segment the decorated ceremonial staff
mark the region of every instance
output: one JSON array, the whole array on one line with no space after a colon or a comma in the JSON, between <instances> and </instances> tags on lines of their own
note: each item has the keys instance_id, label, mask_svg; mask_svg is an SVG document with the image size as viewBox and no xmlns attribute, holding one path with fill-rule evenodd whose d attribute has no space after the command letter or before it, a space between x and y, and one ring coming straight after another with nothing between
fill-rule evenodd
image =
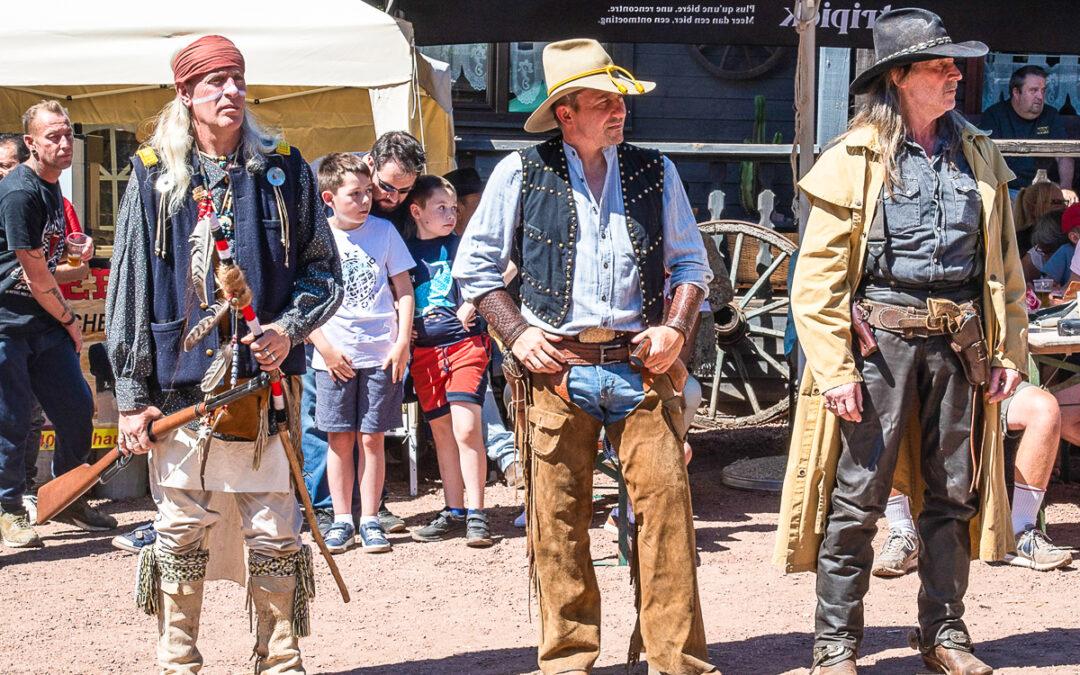
<instances>
[{"instance_id":1,"label":"decorated ceremonial staff","mask_svg":"<svg viewBox=\"0 0 1080 675\"><path fill-rule=\"evenodd\" d=\"M301 516L294 487L310 513L293 439L298 438L296 376L304 371L303 339L333 314L341 298L340 267L309 168L297 150L259 126L245 107L244 59L232 41L209 35L183 48L172 60L176 97L159 114L153 136L133 159L132 177L119 211L107 306L108 349L117 380L121 452L150 454L150 479L158 511L156 544L140 554L136 601L143 610L159 616L158 662L165 672L197 672L203 661L196 645L205 579L225 578L246 584L256 619L256 672L303 672L297 638L309 632L309 601L314 592L310 549L300 539ZM150 439L146 424L161 416L240 387L263 372L271 387L214 408L174 432ZM238 542L242 538L247 548L246 570ZM336 569L331 567L344 597L348 597Z\"/></svg>"},{"instance_id":2,"label":"decorated ceremonial staff","mask_svg":"<svg viewBox=\"0 0 1080 675\"><path fill-rule=\"evenodd\" d=\"M240 314L256 342L265 335L252 304L252 295L241 268L235 263L231 246L217 217L210 194L203 186L197 186L192 193L199 205L199 225L208 225L220 263L216 277L226 299L219 302L212 313L193 328L184 341L184 350L188 351L212 330L225 312L220 307L231 308L234 316ZM339 570L327 548L315 518L314 511L303 477L301 461L290 438L289 420L280 370L273 370L269 380L273 415L287 459L296 491L300 499L310 531L330 569L344 601L349 602L350 597ZM238 352L235 348L236 331L233 319L233 340L207 372L201 385L202 390L209 395L224 377L225 365L231 361L233 366L231 386L236 387L239 368ZM285 179L284 172L278 166L268 170L267 178L281 202L279 189ZM204 419L202 429L212 429L214 412L208 412ZM283 234L282 243L287 246L287 235ZM205 449L201 465L205 468Z\"/></svg>"}]
</instances>

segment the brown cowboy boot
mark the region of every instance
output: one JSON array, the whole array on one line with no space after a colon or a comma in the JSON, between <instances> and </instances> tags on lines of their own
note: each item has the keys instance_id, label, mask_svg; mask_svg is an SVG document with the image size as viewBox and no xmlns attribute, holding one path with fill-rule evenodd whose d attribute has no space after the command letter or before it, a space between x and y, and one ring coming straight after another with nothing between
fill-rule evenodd
<instances>
[{"instance_id":1,"label":"brown cowboy boot","mask_svg":"<svg viewBox=\"0 0 1080 675\"><path fill-rule=\"evenodd\" d=\"M923 660L927 667L936 672L944 673L948 675L988 675L993 673L993 669L969 652L961 649L949 648L937 643L930 652L922 653Z\"/></svg>"},{"instance_id":2,"label":"brown cowboy boot","mask_svg":"<svg viewBox=\"0 0 1080 675\"><path fill-rule=\"evenodd\" d=\"M812 675L857 675L856 663L853 657L832 665L823 665L818 667L812 671Z\"/></svg>"},{"instance_id":3,"label":"brown cowboy boot","mask_svg":"<svg viewBox=\"0 0 1080 675\"><path fill-rule=\"evenodd\" d=\"M251 576L250 581L250 592L257 619L255 655L257 659L255 672L268 674L305 673L302 663L297 634L293 627L294 594L296 586L296 576Z\"/></svg>"},{"instance_id":4,"label":"brown cowboy boot","mask_svg":"<svg viewBox=\"0 0 1080 675\"><path fill-rule=\"evenodd\" d=\"M839 644L815 647L814 652L814 663L811 670L811 675L857 675L856 660L856 653L849 647Z\"/></svg>"},{"instance_id":5,"label":"brown cowboy boot","mask_svg":"<svg viewBox=\"0 0 1080 675\"><path fill-rule=\"evenodd\" d=\"M950 675L989 675L994 672L992 668L974 656L970 636L959 630L949 630L944 634L943 639L928 650L923 650L920 640L920 631L916 629L909 634L909 641L912 647L920 651L925 665L933 671Z\"/></svg>"}]
</instances>

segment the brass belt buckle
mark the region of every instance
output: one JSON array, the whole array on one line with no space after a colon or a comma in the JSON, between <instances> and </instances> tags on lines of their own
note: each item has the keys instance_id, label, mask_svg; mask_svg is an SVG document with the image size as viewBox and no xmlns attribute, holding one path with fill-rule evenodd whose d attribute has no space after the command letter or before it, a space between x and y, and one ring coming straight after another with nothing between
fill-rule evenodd
<instances>
[{"instance_id":1,"label":"brass belt buckle","mask_svg":"<svg viewBox=\"0 0 1080 675\"><path fill-rule=\"evenodd\" d=\"M615 339L616 333L613 328L596 326L587 328L577 335L577 341L582 343L595 344L611 342Z\"/></svg>"}]
</instances>

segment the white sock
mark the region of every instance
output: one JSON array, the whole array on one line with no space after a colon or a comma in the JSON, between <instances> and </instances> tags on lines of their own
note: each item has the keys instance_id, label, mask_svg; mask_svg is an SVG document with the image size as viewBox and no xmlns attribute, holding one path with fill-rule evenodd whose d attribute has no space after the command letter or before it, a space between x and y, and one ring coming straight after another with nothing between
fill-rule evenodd
<instances>
[{"instance_id":1,"label":"white sock","mask_svg":"<svg viewBox=\"0 0 1080 675\"><path fill-rule=\"evenodd\" d=\"M354 521L351 513L339 514L335 513L334 522L337 523L337 522L346 523L350 525L354 525Z\"/></svg>"},{"instance_id":2,"label":"white sock","mask_svg":"<svg viewBox=\"0 0 1080 675\"><path fill-rule=\"evenodd\" d=\"M361 516L360 521L360 527L370 523L374 523L378 524L380 522L377 515L375 516Z\"/></svg>"},{"instance_id":3,"label":"white sock","mask_svg":"<svg viewBox=\"0 0 1080 675\"><path fill-rule=\"evenodd\" d=\"M915 527L910 509L910 501L907 495L900 494L889 498L885 510L885 514L891 531L904 531L912 534L916 533Z\"/></svg>"},{"instance_id":4,"label":"white sock","mask_svg":"<svg viewBox=\"0 0 1080 675\"><path fill-rule=\"evenodd\" d=\"M1041 489L1016 482L1014 486L1012 508L1012 523L1014 534L1019 535L1029 528L1034 526L1046 491Z\"/></svg>"}]
</instances>

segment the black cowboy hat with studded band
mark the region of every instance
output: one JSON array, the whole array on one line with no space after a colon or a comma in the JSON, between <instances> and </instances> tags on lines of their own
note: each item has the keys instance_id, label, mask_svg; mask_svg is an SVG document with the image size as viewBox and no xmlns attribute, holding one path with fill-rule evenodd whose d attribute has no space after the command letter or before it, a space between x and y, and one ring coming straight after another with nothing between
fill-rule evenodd
<instances>
[{"instance_id":1,"label":"black cowboy hat with studded band","mask_svg":"<svg viewBox=\"0 0 1080 675\"><path fill-rule=\"evenodd\" d=\"M976 41L954 43L946 32L940 17L932 12L918 8L902 8L883 13L877 18L873 30L873 36L876 61L872 66L858 76L850 85L850 91L854 94L864 94L876 79L893 67L940 58L968 58L983 57L989 50L984 43Z\"/></svg>"}]
</instances>

